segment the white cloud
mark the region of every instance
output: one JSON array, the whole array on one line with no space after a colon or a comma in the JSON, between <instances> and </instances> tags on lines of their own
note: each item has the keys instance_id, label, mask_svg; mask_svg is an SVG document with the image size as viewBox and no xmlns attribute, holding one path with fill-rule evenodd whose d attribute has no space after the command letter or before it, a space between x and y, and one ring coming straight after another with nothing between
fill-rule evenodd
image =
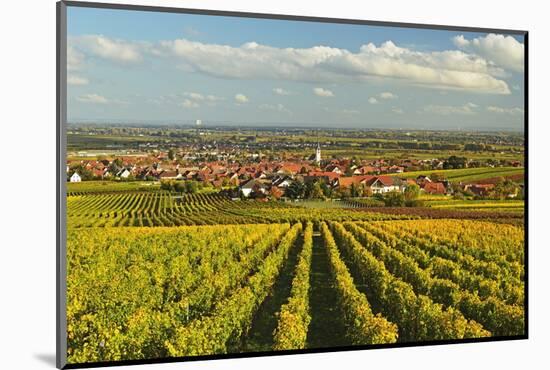
<instances>
[{"instance_id":1,"label":"white cloud","mask_svg":"<svg viewBox=\"0 0 550 370\"><path fill-rule=\"evenodd\" d=\"M189 92L187 91L183 93L183 96L193 101L198 102L207 102L207 104L211 106L216 104L214 103L222 100L226 100L223 97L214 95L206 95L196 92Z\"/></svg>"},{"instance_id":2,"label":"white cloud","mask_svg":"<svg viewBox=\"0 0 550 370\"><path fill-rule=\"evenodd\" d=\"M243 104L249 102L249 101L248 97L244 95L239 93L240 94L236 94L234 98L236 103L239 104Z\"/></svg>"},{"instance_id":3,"label":"white cloud","mask_svg":"<svg viewBox=\"0 0 550 370\"><path fill-rule=\"evenodd\" d=\"M200 105L196 102L189 99L184 99L179 105L184 108L190 109L191 108L198 108L199 106Z\"/></svg>"},{"instance_id":4,"label":"white cloud","mask_svg":"<svg viewBox=\"0 0 550 370\"><path fill-rule=\"evenodd\" d=\"M499 34L489 34L483 37L479 37L469 40L462 35L455 36L453 39L454 45L463 50L474 53L498 66L517 72L523 72L524 68L524 45L511 36L506 36Z\"/></svg>"},{"instance_id":5,"label":"white cloud","mask_svg":"<svg viewBox=\"0 0 550 370\"><path fill-rule=\"evenodd\" d=\"M67 70L70 71L74 71L79 70L83 67L82 66L84 63L85 58L84 54L77 50L69 44L67 47Z\"/></svg>"},{"instance_id":6,"label":"white cloud","mask_svg":"<svg viewBox=\"0 0 550 370\"><path fill-rule=\"evenodd\" d=\"M84 103L101 104L106 104L110 103L109 99L108 99L103 96L93 93L91 94L86 94L75 98L79 101Z\"/></svg>"},{"instance_id":7,"label":"white cloud","mask_svg":"<svg viewBox=\"0 0 550 370\"><path fill-rule=\"evenodd\" d=\"M334 97L334 93L331 90L325 89L321 87L312 88L315 95L322 97Z\"/></svg>"},{"instance_id":8,"label":"white cloud","mask_svg":"<svg viewBox=\"0 0 550 370\"><path fill-rule=\"evenodd\" d=\"M71 49L78 49L77 52L88 54L97 57L119 63L125 64L138 63L143 60L143 53L149 50L149 44L140 42L130 42L123 40L109 38L102 35L86 35L82 36L70 37L68 41Z\"/></svg>"},{"instance_id":9,"label":"white cloud","mask_svg":"<svg viewBox=\"0 0 550 370\"><path fill-rule=\"evenodd\" d=\"M479 106L471 102L465 104L461 106L441 105L429 105L423 108L423 112L441 115L450 115L454 114L469 115L477 113L476 109Z\"/></svg>"},{"instance_id":10,"label":"white cloud","mask_svg":"<svg viewBox=\"0 0 550 370\"><path fill-rule=\"evenodd\" d=\"M404 112L401 108L393 107L391 111L396 114L404 114Z\"/></svg>"},{"instance_id":11,"label":"white cloud","mask_svg":"<svg viewBox=\"0 0 550 370\"><path fill-rule=\"evenodd\" d=\"M238 47L214 44L207 44L180 39L161 42L158 52L164 55L173 55L190 70L222 78L249 79L261 78L265 79L316 82L366 81L374 77L393 78L403 83L436 88L467 90L481 93L504 94L510 93L507 83L494 77L503 75L503 71L477 56L468 54L457 50L429 52L421 52L399 47L389 40L378 47L372 43L362 46L357 54L347 50L323 46L317 46L305 49L285 48L277 48L254 43L248 43Z\"/></svg>"},{"instance_id":12,"label":"white cloud","mask_svg":"<svg viewBox=\"0 0 550 370\"><path fill-rule=\"evenodd\" d=\"M281 112L289 114L291 114L291 111L284 106L285 105L279 103L279 104L272 105L270 104L261 104L259 107L260 109L265 110L269 110Z\"/></svg>"},{"instance_id":13,"label":"white cloud","mask_svg":"<svg viewBox=\"0 0 550 370\"><path fill-rule=\"evenodd\" d=\"M494 106L487 106L487 111L495 113L513 115L522 115L524 114L524 110L523 108L515 107L509 108Z\"/></svg>"},{"instance_id":14,"label":"white cloud","mask_svg":"<svg viewBox=\"0 0 550 370\"><path fill-rule=\"evenodd\" d=\"M206 101L207 100L211 102L219 101L224 100L226 99L223 97L216 96L214 95L207 95L206 97Z\"/></svg>"},{"instance_id":15,"label":"white cloud","mask_svg":"<svg viewBox=\"0 0 550 370\"><path fill-rule=\"evenodd\" d=\"M387 41L378 46L372 43L361 46L358 52L324 46L316 46L308 48L280 48L249 42L237 47L226 45L204 43L182 39L163 41L153 44L145 42L130 42L112 39L99 35L90 35L71 38L70 43L85 53L120 63L136 63L141 61L144 55L174 59L173 63L185 71L192 71L216 77L236 79L262 79L319 83L346 82L363 82L378 78L389 78L404 84L450 90L455 89L480 93L501 94L509 94L510 90L506 82L501 79L507 75L503 69L485 59L481 53L475 52L470 54L459 50L436 51L428 52L415 50L398 46L391 41ZM473 45L474 41L463 40L456 42L464 48L467 41Z\"/></svg>"},{"instance_id":16,"label":"white cloud","mask_svg":"<svg viewBox=\"0 0 550 370\"><path fill-rule=\"evenodd\" d=\"M380 102L376 99L378 98L373 97L369 97L371 98L368 98L368 102L371 104L377 104Z\"/></svg>"},{"instance_id":17,"label":"white cloud","mask_svg":"<svg viewBox=\"0 0 550 370\"><path fill-rule=\"evenodd\" d=\"M68 85L79 86L88 85L89 81L87 78L76 75L68 75L67 78L67 83Z\"/></svg>"},{"instance_id":18,"label":"white cloud","mask_svg":"<svg viewBox=\"0 0 550 370\"><path fill-rule=\"evenodd\" d=\"M360 114L360 111L359 110L351 109L343 109L342 112L343 114L350 115L355 115Z\"/></svg>"},{"instance_id":19,"label":"white cloud","mask_svg":"<svg viewBox=\"0 0 550 370\"><path fill-rule=\"evenodd\" d=\"M185 92L184 95L185 96L189 98L194 100L201 101L205 99L205 98L202 94L194 92Z\"/></svg>"},{"instance_id":20,"label":"white cloud","mask_svg":"<svg viewBox=\"0 0 550 370\"><path fill-rule=\"evenodd\" d=\"M383 92L379 94L379 97L382 99L388 100L393 99L397 99L398 97L398 96L390 92Z\"/></svg>"},{"instance_id":21,"label":"white cloud","mask_svg":"<svg viewBox=\"0 0 550 370\"><path fill-rule=\"evenodd\" d=\"M291 93L291 92L286 90L282 88L274 88L273 91L275 94L284 96L285 95L290 95Z\"/></svg>"}]
</instances>

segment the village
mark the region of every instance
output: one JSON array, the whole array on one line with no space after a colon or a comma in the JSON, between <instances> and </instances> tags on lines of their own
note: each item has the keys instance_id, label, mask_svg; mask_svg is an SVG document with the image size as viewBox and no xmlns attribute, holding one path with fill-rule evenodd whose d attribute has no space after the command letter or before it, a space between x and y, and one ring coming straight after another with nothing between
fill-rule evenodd
<instances>
[{"instance_id":1,"label":"village","mask_svg":"<svg viewBox=\"0 0 550 370\"><path fill-rule=\"evenodd\" d=\"M504 179L497 177L487 177L483 181L453 182L439 175L441 170L465 168L473 164L465 158L456 157L421 160L415 159L358 161L353 159L323 158L321 147L318 143L315 152L306 158L294 157L275 160L269 160L260 154L251 154L244 160L218 160L197 162L196 157L192 163L189 158L192 153L177 152L172 149L168 151L154 151L150 153L89 160L68 160L66 169L68 181L77 182L92 180L135 181L159 181L167 190L194 191L199 188L209 188L215 191L222 191L233 198L285 198L298 199L307 197L336 198L364 197L392 192L404 192L409 185L417 186L420 192L432 195L452 195L463 194L481 197L490 195L497 183ZM507 197L514 198L523 189L519 183L515 190L511 190ZM504 166L521 167L520 162L503 163ZM195 183L193 187L177 186L178 183ZM312 196L311 189L317 187L317 195ZM409 172L420 173L412 178ZM524 175L511 177L519 180Z\"/></svg>"}]
</instances>

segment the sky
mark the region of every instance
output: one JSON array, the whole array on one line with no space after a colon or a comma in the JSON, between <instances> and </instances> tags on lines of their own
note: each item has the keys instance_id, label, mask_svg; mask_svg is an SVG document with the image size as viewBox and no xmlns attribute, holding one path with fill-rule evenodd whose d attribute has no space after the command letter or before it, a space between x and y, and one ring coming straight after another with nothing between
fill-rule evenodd
<instances>
[{"instance_id":1,"label":"sky","mask_svg":"<svg viewBox=\"0 0 550 370\"><path fill-rule=\"evenodd\" d=\"M512 35L297 21L68 7L67 20L67 110L69 122L107 122L163 124L194 123L198 118L206 125L220 125L304 127L506 130L521 131L524 125L524 36Z\"/></svg>"}]
</instances>

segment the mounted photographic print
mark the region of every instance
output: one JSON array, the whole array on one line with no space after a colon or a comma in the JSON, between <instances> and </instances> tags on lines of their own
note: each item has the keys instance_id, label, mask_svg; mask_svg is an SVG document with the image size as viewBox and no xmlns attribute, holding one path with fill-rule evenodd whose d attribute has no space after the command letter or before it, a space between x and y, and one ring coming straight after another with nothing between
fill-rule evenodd
<instances>
[{"instance_id":1,"label":"mounted photographic print","mask_svg":"<svg viewBox=\"0 0 550 370\"><path fill-rule=\"evenodd\" d=\"M526 208L527 190L527 31L485 29L93 3L63 2L58 3L58 368L68 368L441 344L527 338Z\"/></svg>"}]
</instances>

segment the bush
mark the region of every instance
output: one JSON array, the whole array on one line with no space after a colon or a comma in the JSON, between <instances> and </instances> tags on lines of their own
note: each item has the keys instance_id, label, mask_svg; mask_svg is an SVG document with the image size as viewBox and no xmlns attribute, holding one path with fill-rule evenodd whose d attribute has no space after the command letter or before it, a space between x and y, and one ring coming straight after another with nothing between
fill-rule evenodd
<instances>
[{"instance_id":1,"label":"bush","mask_svg":"<svg viewBox=\"0 0 550 370\"><path fill-rule=\"evenodd\" d=\"M400 192L394 191L393 191L386 193L384 196L384 202L386 207L400 207L404 206L405 202L405 200L404 195Z\"/></svg>"},{"instance_id":2,"label":"bush","mask_svg":"<svg viewBox=\"0 0 550 370\"><path fill-rule=\"evenodd\" d=\"M408 207L424 207L425 205L424 201L417 199L411 199L413 200L409 200L405 201L405 206Z\"/></svg>"}]
</instances>

